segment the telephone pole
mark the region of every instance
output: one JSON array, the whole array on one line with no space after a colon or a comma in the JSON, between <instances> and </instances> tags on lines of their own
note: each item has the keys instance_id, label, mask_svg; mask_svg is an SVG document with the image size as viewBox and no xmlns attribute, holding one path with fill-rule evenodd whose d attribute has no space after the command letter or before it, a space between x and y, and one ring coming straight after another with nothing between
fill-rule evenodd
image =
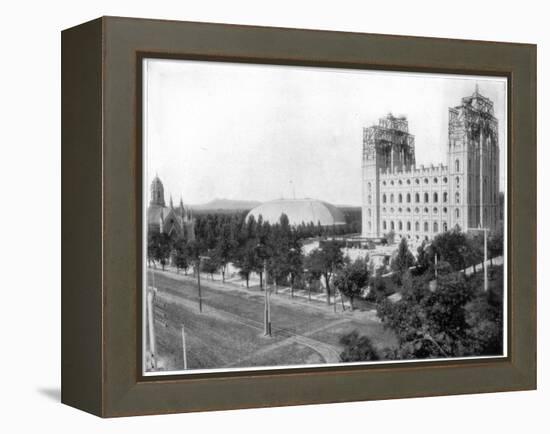
<instances>
[{"instance_id":1,"label":"telephone pole","mask_svg":"<svg viewBox=\"0 0 550 434\"><path fill-rule=\"evenodd\" d=\"M149 341L149 345L151 356L151 365L152 369L156 369L156 340L154 324L154 311L153 313L154 305L154 300L156 293L156 288L150 286L147 291L147 313Z\"/></svg>"},{"instance_id":2,"label":"telephone pole","mask_svg":"<svg viewBox=\"0 0 550 434\"><path fill-rule=\"evenodd\" d=\"M183 357L184 369L187 370L187 354L186 341L184 325L182 324L181 328L182 340L182 347Z\"/></svg>"},{"instance_id":3,"label":"telephone pole","mask_svg":"<svg viewBox=\"0 0 550 434\"><path fill-rule=\"evenodd\" d=\"M201 283L201 279L200 275L201 271L201 264L203 259L205 259L209 260L211 258L207 256L199 256L198 263L197 277L198 289L198 294L199 312L202 313L202 302Z\"/></svg>"},{"instance_id":4,"label":"telephone pole","mask_svg":"<svg viewBox=\"0 0 550 434\"><path fill-rule=\"evenodd\" d=\"M267 282L268 277L267 270L267 262L268 261L264 260L264 314L264 335L272 337L271 330L270 306L270 300L268 287Z\"/></svg>"}]
</instances>

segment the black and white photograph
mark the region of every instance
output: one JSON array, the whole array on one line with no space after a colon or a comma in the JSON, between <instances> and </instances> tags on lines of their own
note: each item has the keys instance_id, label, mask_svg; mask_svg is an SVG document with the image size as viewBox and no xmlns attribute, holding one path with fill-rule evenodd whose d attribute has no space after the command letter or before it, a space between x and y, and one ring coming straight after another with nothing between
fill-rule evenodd
<instances>
[{"instance_id":1,"label":"black and white photograph","mask_svg":"<svg viewBox=\"0 0 550 434\"><path fill-rule=\"evenodd\" d=\"M143 375L155 375L277 369L473 358L507 357L507 163L508 83L505 77L166 59L144 58L142 65L142 145L143 279L142 298Z\"/></svg>"}]
</instances>

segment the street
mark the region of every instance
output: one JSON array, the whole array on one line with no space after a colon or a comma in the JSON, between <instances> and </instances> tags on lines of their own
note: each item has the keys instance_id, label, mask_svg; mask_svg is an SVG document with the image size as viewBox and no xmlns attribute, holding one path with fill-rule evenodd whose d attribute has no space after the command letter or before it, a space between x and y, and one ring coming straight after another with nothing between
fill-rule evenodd
<instances>
[{"instance_id":1,"label":"street","mask_svg":"<svg viewBox=\"0 0 550 434\"><path fill-rule=\"evenodd\" d=\"M204 274L201 279L203 312L199 314L197 278L167 271L149 270L148 284L157 288L154 311L158 368L166 370L184 370L182 335L181 328L184 324L188 369L222 368L234 368L307 364L338 363L342 347L339 342L341 336L354 330L370 337L374 344L380 348L395 345L395 337L377 321L373 312L349 311L342 312L341 305L337 312L322 302L299 299L290 299L287 295L271 293L272 337L264 336L264 293L257 288L246 289L234 284L208 280Z\"/></svg>"}]
</instances>

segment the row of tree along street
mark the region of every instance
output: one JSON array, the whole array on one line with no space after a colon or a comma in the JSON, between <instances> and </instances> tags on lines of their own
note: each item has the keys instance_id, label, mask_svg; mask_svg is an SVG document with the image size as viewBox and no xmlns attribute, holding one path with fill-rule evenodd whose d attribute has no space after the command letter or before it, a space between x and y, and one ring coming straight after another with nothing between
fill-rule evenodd
<instances>
[{"instance_id":1,"label":"row of tree along street","mask_svg":"<svg viewBox=\"0 0 550 434\"><path fill-rule=\"evenodd\" d=\"M376 348L367 337L356 333L344 336L342 342L346 349L341 355L342 361L439 357L502 354L502 267L490 267L490 289L485 293L478 274L467 276L462 270L483 261L483 237L466 235L458 229L443 233L418 247L416 258L410 251L405 238L401 240L396 253L388 263L376 269L368 257L351 261L342 252L343 243L330 239L335 235L342 235L349 227L323 227L314 224L290 225L287 216L283 214L276 225L240 214L209 214L196 217L195 239L173 238L164 233L152 232L148 234L147 258L150 263L158 263L163 268L170 260L177 269L187 273L189 268L211 274L220 273L224 282L229 264L235 267L248 287L252 272L257 274L263 288L264 270L268 272L269 284L289 286L292 294L295 288L304 288L313 291L325 290L327 303L330 304L330 296L338 291L348 300L352 310L360 296L376 307L378 315L384 324L394 331L399 341L398 348ZM490 258L502 255L503 243L501 230L489 235L488 250ZM319 247L304 255L301 244L313 237L320 239ZM398 302L389 301L388 296L396 292L402 293ZM383 277L389 270L393 271L390 277Z\"/></svg>"}]
</instances>

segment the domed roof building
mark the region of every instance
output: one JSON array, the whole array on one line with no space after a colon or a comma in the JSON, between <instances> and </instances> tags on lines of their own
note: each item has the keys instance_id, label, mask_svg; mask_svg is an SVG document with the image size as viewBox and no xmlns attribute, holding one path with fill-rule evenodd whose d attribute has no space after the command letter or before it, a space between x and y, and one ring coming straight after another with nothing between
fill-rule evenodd
<instances>
[{"instance_id":1,"label":"domed roof building","mask_svg":"<svg viewBox=\"0 0 550 434\"><path fill-rule=\"evenodd\" d=\"M345 219L343 213L333 205L322 201L308 198L302 199L279 199L264 203L251 210L247 216L247 220L251 215L257 220L261 214L263 220L273 224L279 222L280 218L283 213L288 217L290 225L299 225L303 223L307 224L311 222L317 225L326 226L341 225L345 224Z\"/></svg>"}]
</instances>

